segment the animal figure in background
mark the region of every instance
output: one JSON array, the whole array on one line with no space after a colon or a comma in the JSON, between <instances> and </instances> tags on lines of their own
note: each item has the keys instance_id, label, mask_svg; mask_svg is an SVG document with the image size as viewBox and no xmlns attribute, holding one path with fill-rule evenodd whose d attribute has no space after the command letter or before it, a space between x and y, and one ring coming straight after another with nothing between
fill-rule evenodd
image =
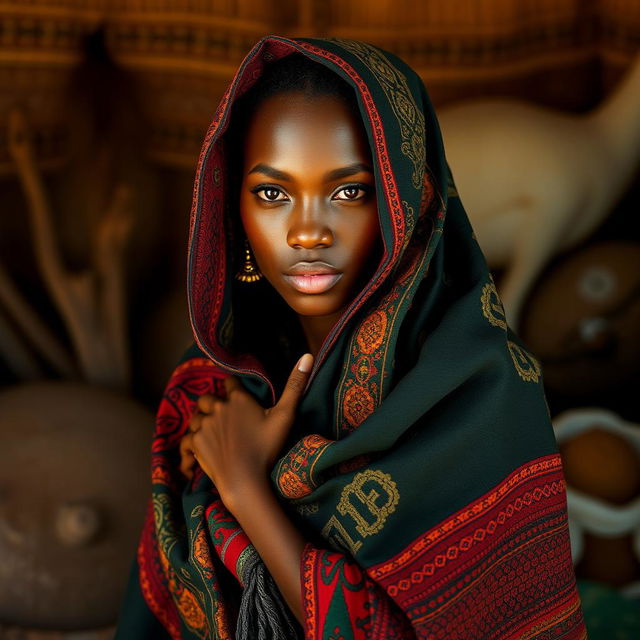
<instances>
[{"instance_id":1,"label":"animal figure in background","mask_svg":"<svg viewBox=\"0 0 640 640\"><path fill-rule=\"evenodd\" d=\"M634 177L640 158L640 54L638 54L618 87L605 101L592 111L582 115L570 114L511 99L488 99L462 103L442 108L438 115L457 188L466 206L479 243L491 268L508 267L499 289L510 326L517 328L522 307L531 286L553 255L578 244L590 235L609 214Z\"/></svg>"}]
</instances>

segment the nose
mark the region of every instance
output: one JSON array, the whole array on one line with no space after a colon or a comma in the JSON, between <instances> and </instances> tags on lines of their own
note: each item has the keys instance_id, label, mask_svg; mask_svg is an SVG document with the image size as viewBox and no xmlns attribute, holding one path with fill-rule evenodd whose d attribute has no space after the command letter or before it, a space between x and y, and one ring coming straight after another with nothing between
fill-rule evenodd
<instances>
[{"instance_id":1,"label":"nose","mask_svg":"<svg viewBox=\"0 0 640 640\"><path fill-rule=\"evenodd\" d=\"M302 204L293 211L291 217L287 237L288 244L293 248L300 248L311 249L319 247L326 247L331 246L334 242L334 236L326 221L326 214L323 214L321 207Z\"/></svg>"}]
</instances>

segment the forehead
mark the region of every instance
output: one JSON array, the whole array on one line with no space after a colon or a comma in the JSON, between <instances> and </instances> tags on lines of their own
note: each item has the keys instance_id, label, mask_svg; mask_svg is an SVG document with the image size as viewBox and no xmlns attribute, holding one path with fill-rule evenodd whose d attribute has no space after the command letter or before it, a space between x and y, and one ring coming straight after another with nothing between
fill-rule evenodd
<instances>
[{"instance_id":1,"label":"forehead","mask_svg":"<svg viewBox=\"0 0 640 640\"><path fill-rule=\"evenodd\" d=\"M269 97L257 107L249 122L244 145L245 163L267 162L279 168L290 170L297 168L307 170L314 167L320 171L358 161L369 161L370 152L366 134L359 113L354 113L348 104L341 98L327 95L309 97L301 93L284 93Z\"/></svg>"}]
</instances>

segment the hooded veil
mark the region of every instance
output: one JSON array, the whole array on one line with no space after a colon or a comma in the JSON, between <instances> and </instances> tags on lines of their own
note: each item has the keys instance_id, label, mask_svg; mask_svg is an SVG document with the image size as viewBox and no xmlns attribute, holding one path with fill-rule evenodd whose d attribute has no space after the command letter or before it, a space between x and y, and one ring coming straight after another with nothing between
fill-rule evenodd
<instances>
[{"instance_id":1,"label":"hooded veil","mask_svg":"<svg viewBox=\"0 0 640 640\"><path fill-rule=\"evenodd\" d=\"M366 43L337 39L290 39L269 35L258 42L246 57L220 103L204 141L196 175L190 225L188 285L189 311L196 343L173 372L159 409L152 448L152 494L119 624L118 638L276 638L341 639L428 638L432 640L587 638L571 558L563 471L544 395L540 364L507 325L498 293L455 188L447 163L435 114L420 77L396 56ZM275 301L257 317L239 302L233 225L230 221L229 128L235 103L273 62L298 51L342 77L354 90L371 149L383 246L379 265L330 331L315 359L290 437L271 474L272 486L287 513L308 541L301 559L304 630L283 610L273 583L246 535L223 505L208 477L199 471L189 483L180 475L178 443L185 433L198 396L208 392L224 397L223 378L235 374L265 409L278 401L284 379L251 345L250 332L258 324L282 353L287 374L302 351L261 316L285 313Z\"/></svg>"}]
</instances>

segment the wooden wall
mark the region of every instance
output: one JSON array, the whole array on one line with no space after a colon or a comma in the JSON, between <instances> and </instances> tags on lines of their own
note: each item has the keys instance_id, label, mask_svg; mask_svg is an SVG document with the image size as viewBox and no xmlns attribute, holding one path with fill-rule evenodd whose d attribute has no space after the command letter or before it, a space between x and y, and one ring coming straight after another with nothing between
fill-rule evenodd
<instances>
[{"instance_id":1,"label":"wooden wall","mask_svg":"<svg viewBox=\"0 0 640 640\"><path fill-rule=\"evenodd\" d=\"M22 2L0 2L0 132L4 127L7 111L14 102L26 105L36 129L39 161L44 169L62 165L66 145L64 88L71 69L81 61L83 37L102 26L109 50L117 62L133 74L143 99L152 132L149 152L154 161L171 167L191 168L215 105L241 59L260 37L267 34L349 37L373 42L401 56L420 72L436 105L467 97L491 94L519 96L545 104L579 112L595 104L619 77L640 44L640 0L370 0L365 3L360 0L29 0ZM12 173L4 135L0 137L0 172Z\"/></svg>"}]
</instances>

